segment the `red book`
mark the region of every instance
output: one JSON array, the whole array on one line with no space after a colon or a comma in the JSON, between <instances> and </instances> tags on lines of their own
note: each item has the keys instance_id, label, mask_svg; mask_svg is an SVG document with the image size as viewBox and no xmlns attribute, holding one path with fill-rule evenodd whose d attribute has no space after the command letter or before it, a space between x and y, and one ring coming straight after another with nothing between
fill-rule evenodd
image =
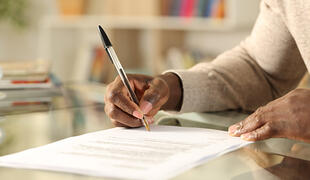
<instances>
[{"instance_id":1,"label":"red book","mask_svg":"<svg viewBox=\"0 0 310 180\"><path fill-rule=\"evenodd\" d=\"M48 83L49 81L49 79L47 79L43 81L26 81L12 80L11 83L14 84L33 84Z\"/></svg>"},{"instance_id":2,"label":"red book","mask_svg":"<svg viewBox=\"0 0 310 180\"><path fill-rule=\"evenodd\" d=\"M192 17L194 13L194 9L196 4L196 0L182 0L181 5L181 11L180 15L184 17Z\"/></svg>"}]
</instances>

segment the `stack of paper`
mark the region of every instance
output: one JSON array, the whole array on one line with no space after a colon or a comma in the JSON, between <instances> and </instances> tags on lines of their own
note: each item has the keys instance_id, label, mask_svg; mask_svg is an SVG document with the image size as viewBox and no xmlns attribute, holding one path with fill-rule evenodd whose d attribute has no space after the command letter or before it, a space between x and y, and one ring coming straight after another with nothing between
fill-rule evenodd
<instances>
[{"instance_id":1,"label":"stack of paper","mask_svg":"<svg viewBox=\"0 0 310 180\"><path fill-rule=\"evenodd\" d=\"M165 179L174 176L183 171L205 162L210 159L248 144L239 138L231 137L224 131L196 128L189 128L166 126L151 126L151 132L147 132L144 128L132 129L118 128L86 134L81 136L74 137L63 140L44 146L28 150L18 153L6 156L0 158L0 166L20 168L40 169L47 170L67 172L87 175L131 179Z\"/></svg>"}]
</instances>

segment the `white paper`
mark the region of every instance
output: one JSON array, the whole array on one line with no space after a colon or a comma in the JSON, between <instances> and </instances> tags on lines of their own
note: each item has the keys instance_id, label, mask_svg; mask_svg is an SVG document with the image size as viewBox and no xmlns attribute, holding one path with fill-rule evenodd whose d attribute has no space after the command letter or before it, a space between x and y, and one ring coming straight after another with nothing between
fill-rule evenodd
<instances>
[{"instance_id":1,"label":"white paper","mask_svg":"<svg viewBox=\"0 0 310 180\"><path fill-rule=\"evenodd\" d=\"M198 128L190 128L167 126L151 126L151 132L147 132L144 128L133 129L117 128L91 133L69 138L47 145L6 156L0 157L0 166L58 171L74 173L86 175L118 178L135 179L166 179L174 176L188 169L205 162L210 159L248 144L247 142L235 137L230 137L227 132L222 131Z\"/></svg>"}]
</instances>

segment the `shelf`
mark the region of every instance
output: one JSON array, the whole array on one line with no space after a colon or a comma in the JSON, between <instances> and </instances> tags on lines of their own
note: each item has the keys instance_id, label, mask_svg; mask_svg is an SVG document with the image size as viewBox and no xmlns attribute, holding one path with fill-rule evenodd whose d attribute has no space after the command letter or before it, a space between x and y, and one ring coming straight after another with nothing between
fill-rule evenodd
<instances>
[{"instance_id":1,"label":"shelf","mask_svg":"<svg viewBox=\"0 0 310 180\"><path fill-rule=\"evenodd\" d=\"M97 28L98 24L101 24L103 27L113 29L128 29L151 30L172 30L195 31L228 31L242 28L246 27L239 26L229 19L200 18L191 18L169 17L150 17L110 16L70 16L66 17L60 16L50 16L44 18L42 25L46 28L53 28L60 29L73 28L84 29L93 28Z\"/></svg>"}]
</instances>

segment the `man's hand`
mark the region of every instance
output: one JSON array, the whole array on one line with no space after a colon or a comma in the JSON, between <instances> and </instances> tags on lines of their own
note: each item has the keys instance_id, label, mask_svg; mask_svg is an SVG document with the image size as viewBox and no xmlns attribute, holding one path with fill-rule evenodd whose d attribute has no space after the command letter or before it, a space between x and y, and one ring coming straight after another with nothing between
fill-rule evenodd
<instances>
[{"instance_id":1,"label":"man's hand","mask_svg":"<svg viewBox=\"0 0 310 180\"><path fill-rule=\"evenodd\" d=\"M118 76L113 82L108 85L106 94L105 95L105 111L110 118L112 122L115 126L130 127L138 127L142 126L141 119L144 114L149 123L153 123L153 117L160 109L171 110L177 110L178 107L181 100L181 96L182 92L179 79L175 74L169 73L157 77L153 77L144 75L127 75L131 86L140 102L140 106L136 105L131 99L126 88Z\"/></svg>"},{"instance_id":2,"label":"man's hand","mask_svg":"<svg viewBox=\"0 0 310 180\"><path fill-rule=\"evenodd\" d=\"M265 106L258 108L254 113L244 120L236 124L229 127L229 134L233 136L242 136L240 137L246 140L253 141L261 140L274 137L280 137L310 142L310 90L304 89L297 89L292 91L286 95L278 99L271 102Z\"/></svg>"}]
</instances>

